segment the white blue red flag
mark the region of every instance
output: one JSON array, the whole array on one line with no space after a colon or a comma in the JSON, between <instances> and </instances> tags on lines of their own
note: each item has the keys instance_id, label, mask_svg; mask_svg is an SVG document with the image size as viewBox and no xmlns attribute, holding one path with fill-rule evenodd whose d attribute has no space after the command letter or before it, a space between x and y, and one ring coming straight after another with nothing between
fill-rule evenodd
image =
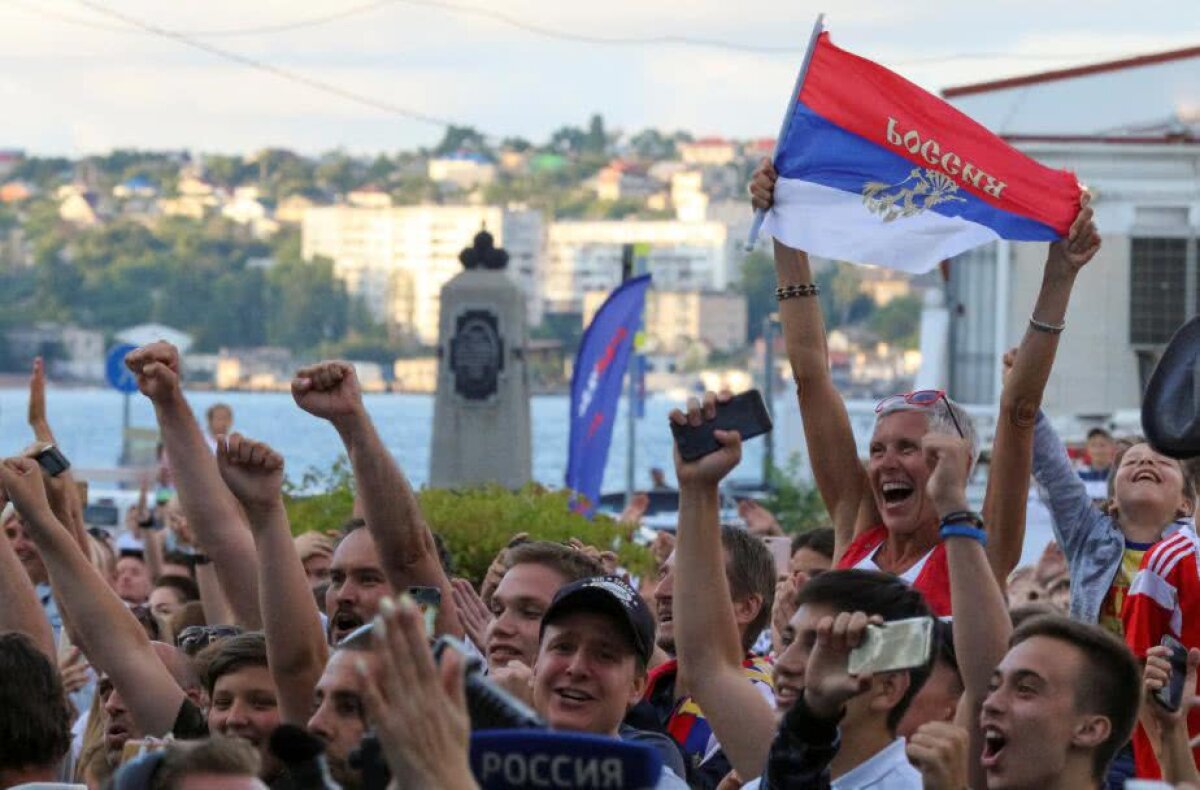
<instances>
[{"instance_id":1,"label":"white blue red flag","mask_svg":"<svg viewBox=\"0 0 1200 790\"><path fill-rule=\"evenodd\" d=\"M833 259L886 266L915 273L929 271L941 261L993 240L1050 241L1065 236L1078 212L1081 189L1073 174L1041 165L942 100L879 65L834 46L824 31L814 45L774 156L778 177L774 205L766 220L766 230L788 246Z\"/></svg>"},{"instance_id":2,"label":"white blue red flag","mask_svg":"<svg viewBox=\"0 0 1200 790\"><path fill-rule=\"evenodd\" d=\"M645 294L650 282L650 275L630 278L613 292L596 313L583 336L573 372L571 388L569 451L566 486L572 493L572 510L591 516L600 496L622 384L636 334L641 323Z\"/></svg>"}]
</instances>

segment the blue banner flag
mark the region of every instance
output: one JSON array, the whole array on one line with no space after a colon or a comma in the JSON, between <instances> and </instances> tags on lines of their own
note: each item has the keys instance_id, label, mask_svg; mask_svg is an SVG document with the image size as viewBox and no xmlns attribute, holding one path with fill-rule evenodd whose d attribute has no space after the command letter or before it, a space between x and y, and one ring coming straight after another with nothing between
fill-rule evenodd
<instances>
[{"instance_id":1,"label":"blue banner flag","mask_svg":"<svg viewBox=\"0 0 1200 790\"><path fill-rule=\"evenodd\" d=\"M635 335L640 325L646 291L650 282L650 275L629 279L615 290L597 312L584 334L574 368L571 389L569 457L565 485L573 492L572 510L591 516L599 499L619 398Z\"/></svg>"}]
</instances>

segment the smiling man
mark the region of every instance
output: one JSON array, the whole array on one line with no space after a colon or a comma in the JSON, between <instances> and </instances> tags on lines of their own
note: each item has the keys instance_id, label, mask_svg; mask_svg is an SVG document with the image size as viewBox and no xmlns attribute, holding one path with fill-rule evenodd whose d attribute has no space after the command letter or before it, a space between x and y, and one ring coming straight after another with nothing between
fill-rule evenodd
<instances>
[{"instance_id":1,"label":"smiling man","mask_svg":"<svg viewBox=\"0 0 1200 790\"><path fill-rule=\"evenodd\" d=\"M622 723L630 707L639 700L647 684L647 666L655 646L655 621L638 592L618 577L602 576L575 581L558 591L540 623L540 647L533 670L533 696L535 708L552 729L590 733L618 739ZM687 788L687 784L665 765L656 789Z\"/></svg>"},{"instance_id":2,"label":"smiling man","mask_svg":"<svg viewBox=\"0 0 1200 790\"><path fill-rule=\"evenodd\" d=\"M521 664L526 675L537 657L542 619L559 589L571 582L602 574L603 570L599 562L572 547L547 541L532 541L508 549L505 560L508 566L491 599L491 608L494 619L487 628L484 649L492 678L502 682L513 662Z\"/></svg>"},{"instance_id":3,"label":"smiling man","mask_svg":"<svg viewBox=\"0 0 1200 790\"><path fill-rule=\"evenodd\" d=\"M1139 667L1131 651L1120 640L1100 628L1053 615L1030 619L1013 633L1009 650L994 673L991 688L983 706L980 725L986 743L981 757L989 790L1054 790L1058 788L1099 788L1117 751L1128 741L1135 723L1140 699Z\"/></svg>"}]
</instances>

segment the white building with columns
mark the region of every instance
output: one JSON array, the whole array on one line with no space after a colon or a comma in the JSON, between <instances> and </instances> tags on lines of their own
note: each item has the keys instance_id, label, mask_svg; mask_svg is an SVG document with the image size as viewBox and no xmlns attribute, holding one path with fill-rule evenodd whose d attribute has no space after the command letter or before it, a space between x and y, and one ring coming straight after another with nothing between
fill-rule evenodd
<instances>
[{"instance_id":1,"label":"white building with columns","mask_svg":"<svg viewBox=\"0 0 1200 790\"><path fill-rule=\"evenodd\" d=\"M1104 417L1140 406L1142 390L1162 349L1176 328L1200 310L1200 46L1188 49L944 90L943 97L1044 165L1071 170L1092 192L1097 224L1103 237L1103 248L1078 279L1044 406L1050 414ZM950 263L947 389L960 401L977 404L996 404L1000 390L1000 361L1004 351L1020 342L1041 282L1046 245L1001 242L958 257Z\"/></svg>"}]
</instances>

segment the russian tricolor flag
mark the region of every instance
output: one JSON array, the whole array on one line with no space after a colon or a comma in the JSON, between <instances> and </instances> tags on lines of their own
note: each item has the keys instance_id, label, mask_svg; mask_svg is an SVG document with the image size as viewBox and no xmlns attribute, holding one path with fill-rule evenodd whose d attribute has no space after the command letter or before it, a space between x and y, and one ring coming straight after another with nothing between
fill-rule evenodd
<instances>
[{"instance_id":1,"label":"russian tricolor flag","mask_svg":"<svg viewBox=\"0 0 1200 790\"><path fill-rule=\"evenodd\" d=\"M766 219L766 230L786 245L832 259L881 265L916 273L928 271L942 261L992 240L1052 241L1066 235L1080 207L1081 189L1072 173L1049 169L1018 151L961 112L887 69L832 45L828 32L821 32L812 48L774 157L778 176L774 205Z\"/></svg>"}]
</instances>

